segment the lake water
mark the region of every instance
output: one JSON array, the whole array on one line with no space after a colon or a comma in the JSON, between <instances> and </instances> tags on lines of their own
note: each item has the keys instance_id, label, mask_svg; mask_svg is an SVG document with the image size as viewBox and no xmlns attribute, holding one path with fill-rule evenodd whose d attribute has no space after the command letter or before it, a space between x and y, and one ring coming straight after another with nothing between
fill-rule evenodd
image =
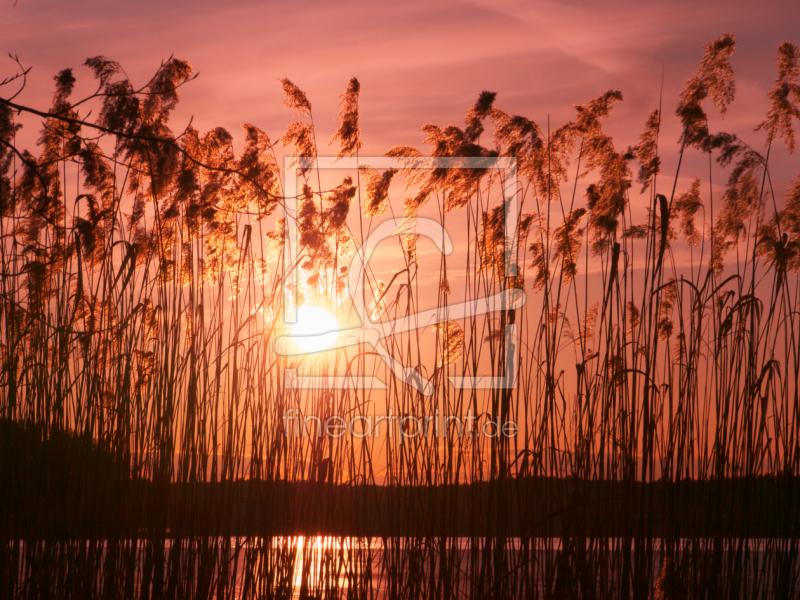
<instances>
[{"instance_id":1,"label":"lake water","mask_svg":"<svg viewBox=\"0 0 800 600\"><path fill-rule=\"evenodd\" d=\"M639 543L620 539L566 540L549 538L507 539L501 546L495 538L360 538L309 536L257 538L195 538L179 540L88 540L13 542L4 547L0 580L0 597L219 598L234 600L249 598L383 598L570 597L597 598L652 597L657 585L678 587L691 598L699 594L709 597L771 598L785 593L797 597L798 568L797 543L787 540L679 540L672 553L674 569L663 570L664 544L659 540Z\"/></svg>"}]
</instances>

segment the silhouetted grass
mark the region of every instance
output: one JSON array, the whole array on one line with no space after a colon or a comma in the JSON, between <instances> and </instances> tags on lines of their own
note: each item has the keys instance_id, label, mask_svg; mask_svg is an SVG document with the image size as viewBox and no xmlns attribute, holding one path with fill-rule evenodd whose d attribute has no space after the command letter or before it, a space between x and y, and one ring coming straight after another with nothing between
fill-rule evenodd
<instances>
[{"instance_id":1,"label":"silhouetted grass","mask_svg":"<svg viewBox=\"0 0 800 600\"><path fill-rule=\"evenodd\" d=\"M782 140L794 151L793 119L799 118L798 50L782 43L771 111L759 126L767 151L761 153L736 136L709 131L708 100L724 114L734 97L732 35L711 42L679 101L678 173L661 174L661 110L650 113L637 145L621 151L602 129L621 93L610 91L577 108L575 119L553 130L496 108L494 93L484 92L468 112L465 127L422 127L430 157L514 157L521 181L514 190L497 170L413 169L424 153L398 146L386 153L408 167L381 171L363 165L334 186L313 163L319 151L310 99L291 81L282 80L287 106L299 114L278 142L293 149L302 179L296 220L280 217L286 200L275 142L251 124L237 157L232 134L219 128L202 135L190 126L177 136L167 126L181 87L192 79L190 64L170 58L141 89L134 89L117 63L99 56L85 61L99 85L94 95L74 102L72 70L58 74L52 108L42 112L19 103L12 88L25 82L27 71L5 82L0 107L0 404L3 432L2 481L18 488L3 499L0 595L11 597L144 597L573 598L796 597L798 593L798 435L800 179L781 198L769 175L770 149ZM297 226L301 249L294 291L298 300L347 314L346 277L353 252L388 212L401 179L410 185L403 215L409 221L433 212L444 225L466 212L467 266L418 258L416 237L399 232L396 251L405 265L384 282L372 271L363 298L375 319L397 318L427 309L515 288L528 292L525 307L391 336L385 349L436 384L428 398L382 370L389 391L287 389L283 372L288 366L309 374L371 372L375 359L369 347L304 359L277 356L271 348L287 330L280 310L294 265L285 265L287 228ZM289 407L313 415L475 415L474 432L487 420L519 422L518 437L380 438L286 437L284 415ZM339 157L359 156L359 83L354 78L343 96L338 131ZM501 375L508 358L521 368L515 388L480 391L451 387L447 375ZM21 115L43 120L37 157L19 148L15 137ZM709 166L686 190L681 165L689 153L707 156ZM304 537L364 518L376 525L327 539ZM765 506L781 507L782 536L756 518ZM504 202L512 197L522 208L514 233L505 229ZM721 169L728 179L722 199L699 177L717 178ZM506 257L516 234L519 272L508 272ZM439 268L439 288L421 282L417 274ZM34 524L18 519L42 511Z\"/></svg>"}]
</instances>

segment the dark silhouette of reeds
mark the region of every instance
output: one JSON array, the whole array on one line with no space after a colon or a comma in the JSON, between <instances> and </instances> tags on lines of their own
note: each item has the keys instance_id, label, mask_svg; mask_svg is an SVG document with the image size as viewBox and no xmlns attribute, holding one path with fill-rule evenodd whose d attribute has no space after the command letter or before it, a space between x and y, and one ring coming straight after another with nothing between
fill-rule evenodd
<instances>
[{"instance_id":1,"label":"dark silhouette of reeds","mask_svg":"<svg viewBox=\"0 0 800 600\"><path fill-rule=\"evenodd\" d=\"M23 598L318 598L789 598L798 596L799 371L800 178L780 197L769 175L770 149L782 140L793 153L800 95L797 47L781 44L771 110L757 129L765 132L766 152L708 126L709 99L723 115L734 98L732 34L711 42L679 101L678 172L662 175L661 110L652 111L634 148L618 149L602 127L621 94L612 90L577 108L575 119L553 130L495 107L495 93L483 92L462 127L422 127L430 157L515 157L521 179L517 189L506 189L502 174L486 169L413 169L424 154L413 147L394 147L387 153L409 167L380 171L364 165L335 185L322 184L311 102L293 82L282 80L287 106L299 114L277 143L248 123L241 153L226 130L172 132L168 124L181 88L193 78L189 63L170 58L142 88L135 88L117 63L100 56L85 61L97 80L96 94L72 100L75 77L70 69L58 73L52 108L38 111L19 102L28 71L4 81L0 109L0 423L3 439L0 460L0 595ZM436 384L430 398L388 376L386 394L357 390L296 390L285 387L284 367L363 374L374 366L368 349L298 361L272 352L273 341L287 331L282 319L286 230L297 225L300 237L298 302L337 305L346 300L347 266L354 249L390 208L389 191L402 179L411 186L403 217L466 211L470 243L464 288L467 299L520 287L529 293L525 307L437 327L435 361L426 360L418 330L389 338L386 350ZM308 438L285 436L287 408L319 416L369 414L399 415L472 414L476 430L487 420L519 422L517 438ZM420 283L415 235L400 234L404 267L385 283L370 273L364 299L375 320L413 314L435 293L438 307L451 303L453 265L442 255L438 290ZM353 78L342 97L337 141L340 157L357 156L362 145L358 111L359 83ZM279 216L286 201L275 144L293 148L302 181L296 224ZM501 374L509 356L520 368L516 387L483 392L450 387L447 375ZM519 272L507 272L504 199L512 197L523 207L517 224ZM37 156L17 146L19 119L42 121ZM707 157L709 169L682 190L681 165L690 152ZM708 183L723 168L728 178L723 198L714 198ZM511 354L506 325L517 325L521 335Z\"/></svg>"}]
</instances>

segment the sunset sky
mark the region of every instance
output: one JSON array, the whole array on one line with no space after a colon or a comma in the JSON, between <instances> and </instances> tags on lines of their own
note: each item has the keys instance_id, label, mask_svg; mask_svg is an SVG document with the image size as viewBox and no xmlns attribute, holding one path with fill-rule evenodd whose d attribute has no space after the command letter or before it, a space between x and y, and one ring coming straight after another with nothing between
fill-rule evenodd
<instances>
[{"instance_id":1,"label":"sunset sky","mask_svg":"<svg viewBox=\"0 0 800 600\"><path fill-rule=\"evenodd\" d=\"M339 147L324 147L336 130L340 96L352 76L360 80L361 158L382 155L393 145L413 145L427 153L420 128L427 123L463 126L465 113L484 89L498 93L495 107L533 119L544 132L574 118L574 105L587 103L608 90L621 90L623 98L603 125L619 152L636 143L652 110L662 106L663 124L658 144L663 169L654 191L670 196L678 157L679 119L674 115L681 91L700 63L704 44L728 32L735 34L738 48L732 59L737 95L724 121L710 99L705 104L712 132L734 132L759 152L765 148L766 132L754 130L770 109L768 94L776 78L776 48L786 40L800 45L800 3L796 0L633 1L549 0L457 0L380 3L358 0L331 2L216 1L2 0L0 15L4 34L0 40L0 80L15 75L19 66L4 54L16 55L24 68L31 67L26 88L14 101L47 111L54 91L53 75L72 67L78 80L73 100L95 92L97 86L89 69L81 66L87 57L103 55L120 62L136 89L142 87L170 56L190 61L198 77L181 90L181 103L169 123L177 134L191 122L201 133L220 126L232 132L238 151L244 143L243 123L253 123L277 141L297 115L283 107L282 77L292 80L310 98L320 154L335 155ZM674 189L684 193L696 175L703 179L703 200L707 199L710 170L714 185L709 221L731 171L709 166L709 157L689 148ZM782 140L771 148L769 169L777 203L800 169L800 152L791 158ZM593 255L569 308L586 312L604 283L603 264ZM438 253L430 243L420 251L435 256L419 279L424 287L419 308L437 307L440 277ZM454 292L448 301L466 300L468 275L476 266L464 260L465 269L447 271ZM19 146L34 151L41 119L23 115ZM644 222L651 191L641 197L639 184L633 184L630 205L633 224ZM671 256L676 277L708 256L677 249ZM465 212L447 219L456 243L473 241ZM389 282L404 257L397 241L393 263L386 260L372 271ZM569 191L575 188L583 206L583 188L597 171L574 187L570 170ZM17 90L18 81L0 90L5 99ZM403 195L396 183L391 201L402 203ZM577 352L570 346L565 360L574 366ZM545 305L541 295L531 294L529 308L536 302ZM437 347L431 342L424 350L433 358ZM748 256L729 252L729 263ZM488 132L480 141L485 147L493 144ZM278 148L278 157L290 155L291 148ZM427 329L431 341L439 334ZM84 118L89 105L80 107Z\"/></svg>"},{"instance_id":2,"label":"sunset sky","mask_svg":"<svg viewBox=\"0 0 800 600\"><path fill-rule=\"evenodd\" d=\"M137 88L145 83L161 62L172 55L189 61L199 76L186 87L171 125L176 132L190 122L202 132L217 126L226 127L240 146L244 136L238 125L252 122L277 140L296 115L284 108L279 78L288 77L306 92L311 101L321 154L335 155L337 147L324 148L335 129L339 97L351 76L359 77L363 156L381 155L393 145L408 144L423 148L420 127L426 123L463 125L464 114L483 89L498 92L495 105L513 114L521 114L552 130L574 116L573 105L585 103L609 89L619 89L624 96L604 125L620 149L635 143L651 110L658 107L663 83L662 171L666 176L659 188L671 187L677 159L678 120L673 111L687 79L696 71L706 42L729 30L737 36L738 48L732 60L738 94L724 121L709 101L710 129L735 132L757 149L763 149L765 133L752 131L769 109L767 94L774 82L776 47L784 40L800 43L800 4L793 2L603 2L414 2L382 6L369 2L324 3L216 2L87 2L69 3L20 0L0 8L6 29L0 50L17 55L24 66L32 68L27 88L17 101L40 108L49 107L55 72L72 66L79 81L74 98L95 91L91 73L80 64L88 57L103 54L120 62ZM771 171L779 197L798 172L798 161L780 144L772 149ZM677 192L686 189L696 174L707 184L708 160L692 150L684 160ZM40 125L23 116L22 146L32 147ZM644 217L645 199L637 200L638 185L631 193L634 218ZM715 194L722 192L727 175L714 175ZM14 74L15 64L6 57L0 74ZM278 154L289 155L291 148L278 148Z\"/></svg>"},{"instance_id":3,"label":"sunset sky","mask_svg":"<svg viewBox=\"0 0 800 600\"><path fill-rule=\"evenodd\" d=\"M635 143L651 110L658 107L663 83L663 180L658 191L671 186L677 159L678 120L674 113L680 91L698 66L705 43L728 31L737 35L738 49L732 60L738 94L724 122L709 101L711 129L734 132L758 149L764 148L765 133L752 131L769 109L767 94L774 82L776 47L784 40L800 43L800 4L791 1L773 2L535 2L411 2L382 6L372 2L168 2L50 1L5 1L0 11L5 28L0 50L17 55L23 65L32 67L26 90L16 101L43 109L49 107L55 72L72 66L79 81L74 98L95 91L92 75L80 65L88 57L103 54L120 62L136 87L140 87L170 55L190 61L199 77L182 90L182 101L170 125L177 131L191 121L202 132L221 125L231 131L240 146L244 136L238 125L249 121L277 140L295 115L284 107L279 78L288 77L309 95L321 153L335 154L337 147L323 148L335 130L339 96L353 75L363 85L360 98L363 156L380 155L393 145L422 145L420 127L426 123L462 125L465 112L483 89L498 92L496 107L532 118L545 130L549 119L553 129L574 116L572 105L585 103L611 88L624 94L605 126L620 149ZM780 144L772 149L771 173L778 196L798 172L798 161ZM686 190L696 174L708 181L708 159L693 151L684 160L677 192ZM32 147L40 125L24 116L23 146ZM634 219L643 218L647 201L636 199L637 187L632 202ZM0 75L13 75L16 65L6 57ZM714 174L715 194L722 191L727 176ZM431 271L434 286L439 272Z\"/></svg>"},{"instance_id":4,"label":"sunset sky","mask_svg":"<svg viewBox=\"0 0 800 600\"><path fill-rule=\"evenodd\" d=\"M408 2L386 5L369 2L250 2L80 1L4 0L0 13L5 28L0 50L18 55L24 65L34 67L22 103L46 106L52 92L52 75L69 66L90 90L90 74L79 66L86 57L102 54L121 62L135 83L143 83L170 54L190 61L200 77L185 90L174 128L192 117L200 131L222 125L242 137L237 125L251 121L277 139L293 115L281 107L282 93L277 78L288 77L306 91L313 105L319 136L326 142L334 131L338 97L350 77L357 76L362 84L361 107L364 154L382 153L393 144L420 144L419 127L426 123L462 124L465 111L484 89L498 92L497 106L546 124L548 113L555 126L572 116L571 105L585 102L610 88L622 90L625 102L617 106L609 130L633 144L649 111L657 106L664 69L664 114L672 117L680 88L696 69L705 42L728 30L736 35L739 46L733 60L738 96L725 124L728 130L752 131L752 114L764 115L768 105L766 94L775 77L774 60L777 45L784 40L799 42L800 4L792 1L634 2L496 2L482 1ZM0 73L13 74L15 65L5 58ZM676 124L673 118L666 125L668 136Z\"/></svg>"}]
</instances>

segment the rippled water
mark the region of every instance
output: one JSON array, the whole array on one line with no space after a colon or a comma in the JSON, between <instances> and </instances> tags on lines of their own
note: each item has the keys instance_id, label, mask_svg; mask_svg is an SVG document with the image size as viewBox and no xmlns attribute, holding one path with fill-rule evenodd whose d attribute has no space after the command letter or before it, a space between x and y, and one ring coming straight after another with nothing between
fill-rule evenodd
<instances>
[{"instance_id":1,"label":"rippled water","mask_svg":"<svg viewBox=\"0 0 800 600\"><path fill-rule=\"evenodd\" d=\"M1 558L0 595L13 597L218 598L313 598L520 597L545 598L561 594L583 597L631 597L635 587L651 595L661 577L671 576L691 598L694 594L769 598L778 589L797 594L798 568L796 543L784 540L679 540L672 555L677 566L674 572L664 573L661 540L644 541L638 554L635 542L619 539L567 540L548 538L506 539L501 551L495 538L358 538L313 536L257 538L197 538L178 540L67 540L7 543Z\"/></svg>"}]
</instances>

